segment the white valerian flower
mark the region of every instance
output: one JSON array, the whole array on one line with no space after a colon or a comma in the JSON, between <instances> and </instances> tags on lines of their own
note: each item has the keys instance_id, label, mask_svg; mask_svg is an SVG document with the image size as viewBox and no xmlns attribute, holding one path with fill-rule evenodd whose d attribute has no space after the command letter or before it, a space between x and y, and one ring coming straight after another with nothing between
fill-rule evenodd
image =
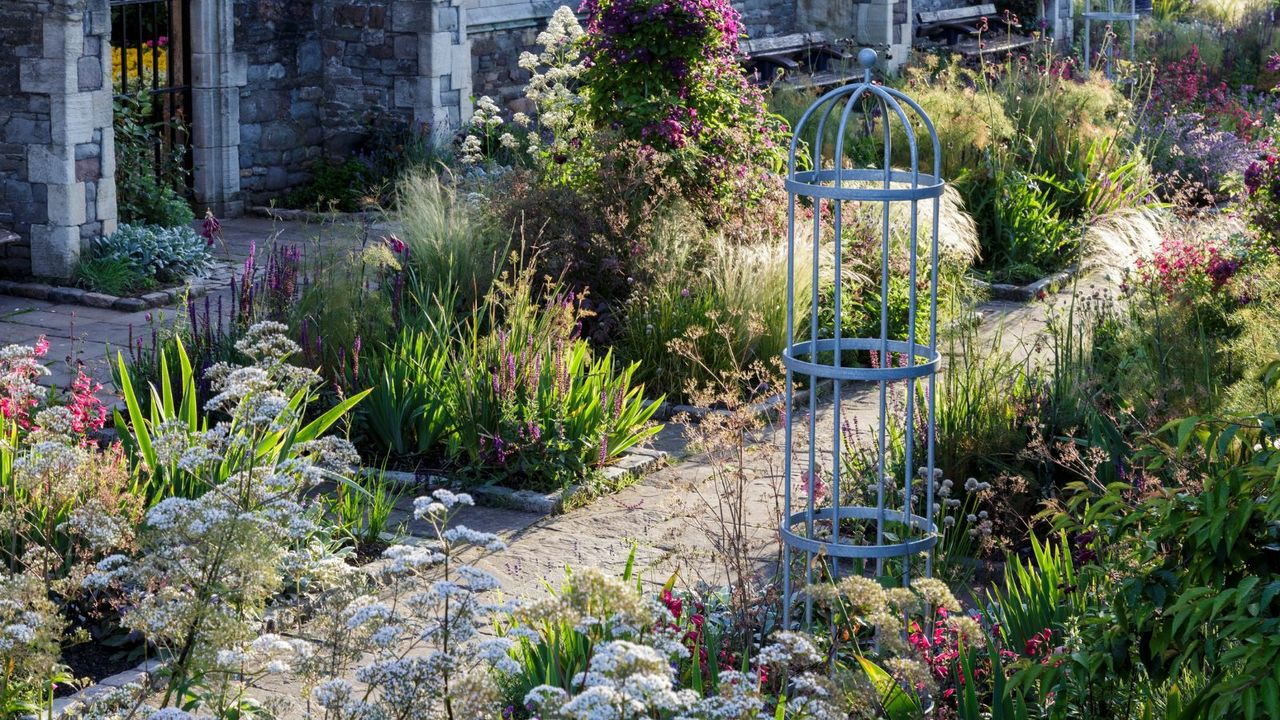
<instances>
[{"instance_id":1,"label":"white valerian flower","mask_svg":"<svg viewBox=\"0 0 1280 720\"><path fill-rule=\"evenodd\" d=\"M771 644L761 648L755 659L756 663L761 666L772 665L780 666L812 663L821 661L821 655L810 639L801 634L788 631L784 631L775 634Z\"/></svg>"},{"instance_id":2,"label":"white valerian flower","mask_svg":"<svg viewBox=\"0 0 1280 720\"><path fill-rule=\"evenodd\" d=\"M193 716L188 712L175 708L164 708L155 711L148 716L148 720L193 720Z\"/></svg>"},{"instance_id":3,"label":"white valerian flower","mask_svg":"<svg viewBox=\"0 0 1280 720\"><path fill-rule=\"evenodd\" d=\"M481 141L475 134L467 134L459 146L459 158L465 164L477 164L483 160L483 150Z\"/></svg>"},{"instance_id":4,"label":"white valerian flower","mask_svg":"<svg viewBox=\"0 0 1280 720\"><path fill-rule=\"evenodd\" d=\"M506 544L497 535L473 530L463 525L458 525L443 532L441 537L448 543L462 543L482 547L491 551L498 551L506 548Z\"/></svg>"}]
</instances>

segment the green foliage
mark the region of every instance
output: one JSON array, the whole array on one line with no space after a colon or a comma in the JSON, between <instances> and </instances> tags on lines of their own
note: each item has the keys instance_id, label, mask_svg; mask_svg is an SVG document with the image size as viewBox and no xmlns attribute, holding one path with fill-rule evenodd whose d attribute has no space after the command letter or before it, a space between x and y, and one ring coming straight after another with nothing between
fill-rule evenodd
<instances>
[{"instance_id":1,"label":"green foliage","mask_svg":"<svg viewBox=\"0 0 1280 720\"><path fill-rule=\"evenodd\" d=\"M356 212L364 210L369 201L366 166L354 157L339 161L322 158L315 161L311 167L312 179L308 184L291 192L285 200L287 206L322 212L333 210L344 212Z\"/></svg>"},{"instance_id":2,"label":"green foliage","mask_svg":"<svg viewBox=\"0 0 1280 720\"><path fill-rule=\"evenodd\" d=\"M751 395L769 373L768 367L779 357L785 343L785 301L787 277L785 252L774 248L737 245L719 237L704 249L689 240L686 227L664 225L655 236L655 271L646 287L639 289L626 308L623 330L615 345L621 357L639 364L638 375L650 386L667 388L669 396L685 401L697 390Z\"/></svg>"},{"instance_id":3,"label":"green foliage","mask_svg":"<svg viewBox=\"0 0 1280 720\"><path fill-rule=\"evenodd\" d=\"M941 144L943 177L953 181L977 223L982 247L981 269L999 282L1025 282L1057 271L1080 260L1082 230L1101 215L1121 209L1148 207L1153 201L1154 180L1133 138L1133 109L1121 91L1103 79L1075 80L1068 62L1046 50L1036 50L1030 58L985 61L976 73L933 55L904 73L911 92L935 123ZM894 162L900 166L907 162L905 135L896 129Z\"/></svg>"},{"instance_id":4,"label":"green foliage","mask_svg":"<svg viewBox=\"0 0 1280 720\"><path fill-rule=\"evenodd\" d=\"M82 260L76 267L75 276L76 284L84 288L112 295L125 296L141 292L155 287L155 280L140 272L133 263L123 258L109 257Z\"/></svg>"},{"instance_id":5,"label":"green foliage","mask_svg":"<svg viewBox=\"0 0 1280 720\"><path fill-rule=\"evenodd\" d=\"M1139 496L1127 482L1096 489L1078 485L1065 513L1056 522L1071 531L1096 535L1090 545L1098 559L1079 571L1100 584L1100 599L1107 611L1081 625L1083 647L1102 662L1084 662L1071 669L1106 687L1122 686L1114 702L1122 702L1145 677L1157 688L1177 682L1188 672L1204 679L1193 695L1179 698L1183 717L1268 717L1275 714L1280 693L1280 580L1275 559L1280 521L1280 495L1275 492L1280 476L1280 431L1273 416L1263 414L1224 422L1193 417L1168 424L1143 450L1139 479L1147 492Z\"/></svg>"},{"instance_id":6,"label":"green foliage","mask_svg":"<svg viewBox=\"0 0 1280 720\"><path fill-rule=\"evenodd\" d=\"M383 352L365 364L361 384L372 389L369 399L362 407L362 416L366 428L383 447L396 456L421 455L438 448L453 430L452 408L446 371L450 369L447 334L443 335L438 330L416 331L405 328Z\"/></svg>"},{"instance_id":7,"label":"green foliage","mask_svg":"<svg viewBox=\"0 0 1280 720\"><path fill-rule=\"evenodd\" d=\"M188 132L178 117L165 121L153 119L153 97L143 92L131 95L115 95L113 111L116 161L117 202L121 222L169 227L189 225L194 219L194 214L178 189L186 187L185 144L180 140Z\"/></svg>"},{"instance_id":8,"label":"green foliage","mask_svg":"<svg viewBox=\"0 0 1280 720\"><path fill-rule=\"evenodd\" d=\"M157 434L180 426L193 435L209 429L209 417L197 403L195 371L180 339L175 339L177 358L182 373L171 382L166 351L161 350L158 365L160 372L159 387L135 388L123 354L117 356L118 374L126 412L114 410L114 422L119 438L134 459L140 478L138 492L152 503L167 497L197 497L209 488L201 484L199 474L182 471L177 464L179 458L162 456L153 441ZM257 457L277 459L287 457L292 446L318 438L370 393L364 390L335 404L306 423L282 427L263 433L254 449ZM289 410L302 413L313 399L312 388L302 387L289 396ZM143 395L149 396L149 411L143 412Z\"/></svg>"},{"instance_id":9,"label":"green foliage","mask_svg":"<svg viewBox=\"0 0 1280 720\"><path fill-rule=\"evenodd\" d=\"M1010 647L1022 648L1037 634L1049 628L1059 638L1065 633L1070 619L1081 616L1089 607L1089 589L1077 574L1066 534L1061 532L1055 539L1042 542L1031 536L1031 555L1025 561L1011 554L1006 562L1003 581L988 592L989 601L997 610L1003 642Z\"/></svg>"},{"instance_id":10,"label":"green foliage","mask_svg":"<svg viewBox=\"0 0 1280 720\"><path fill-rule=\"evenodd\" d=\"M628 631L615 625L623 618L640 620L632 614L642 595L639 574L634 571L635 549L633 545L621 577L607 577L596 569L576 574L566 567L563 581L558 589L547 583L547 588L554 596L552 601L527 607L505 618L505 622L496 628L499 633L516 640L512 655L518 663L518 670L504 679L503 691L513 707L522 708L529 691L544 684L571 691L574 678L587 668L596 645L628 635ZM644 625L630 628L631 633L648 634L656 617L649 613L643 613ZM584 615L605 621L577 622ZM560 611L551 611L559 605Z\"/></svg>"},{"instance_id":11,"label":"green foliage","mask_svg":"<svg viewBox=\"0 0 1280 720\"><path fill-rule=\"evenodd\" d=\"M983 258L993 278L1000 281L1020 283L1037 279L1051 271L1076 261L1080 235L1078 228L1062 216L1055 197L1063 188L1051 177L1043 175L1029 175L1017 169L1007 173L998 171L994 176L966 175L957 180L957 185L966 196L968 209L975 215L987 252Z\"/></svg>"},{"instance_id":12,"label":"green foliage","mask_svg":"<svg viewBox=\"0 0 1280 720\"><path fill-rule=\"evenodd\" d=\"M36 573L11 574L0 567L0 627L4 628L5 636L0 645L0 716L17 718L38 715L50 703L55 686L73 681L65 667L59 663L60 644L68 624L49 597L45 581Z\"/></svg>"},{"instance_id":13,"label":"green foliage","mask_svg":"<svg viewBox=\"0 0 1280 720\"><path fill-rule=\"evenodd\" d=\"M383 535L391 529L391 515L405 491L395 487L380 474L363 478L349 479L343 478L337 484L333 496L325 499L327 513L332 523L335 534L359 547L376 547L385 542Z\"/></svg>"}]
</instances>

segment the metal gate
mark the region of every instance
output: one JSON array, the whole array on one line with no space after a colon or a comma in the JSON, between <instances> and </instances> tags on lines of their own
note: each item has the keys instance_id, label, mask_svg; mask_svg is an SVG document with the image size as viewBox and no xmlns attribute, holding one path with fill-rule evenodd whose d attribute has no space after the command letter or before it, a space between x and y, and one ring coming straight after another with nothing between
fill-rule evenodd
<instances>
[{"instance_id":1,"label":"metal gate","mask_svg":"<svg viewBox=\"0 0 1280 720\"><path fill-rule=\"evenodd\" d=\"M191 112L190 0L110 0L113 79L117 118L117 143L146 143L150 145L154 173L158 179L184 192L190 188L191 174L190 131ZM120 113L129 113L130 126L121 122ZM133 135L120 138L122 129Z\"/></svg>"}]
</instances>

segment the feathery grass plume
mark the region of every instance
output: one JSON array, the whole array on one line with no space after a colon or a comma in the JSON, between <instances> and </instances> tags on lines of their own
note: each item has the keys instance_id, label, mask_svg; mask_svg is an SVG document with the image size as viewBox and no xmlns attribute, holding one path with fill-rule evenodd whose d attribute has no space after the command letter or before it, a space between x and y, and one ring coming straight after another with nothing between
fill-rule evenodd
<instances>
[{"instance_id":1,"label":"feathery grass plume","mask_svg":"<svg viewBox=\"0 0 1280 720\"><path fill-rule=\"evenodd\" d=\"M442 300L454 296L459 307L464 309L476 306L489 291L506 258L510 234L502 231L478 204L459 196L456 190L437 174L429 171L417 171L405 174L397 188L398 217L403 225L403 240L407 248L404 254L409 277L408 290L421 304L428 305L433 298Z\"/></svg>"}]
</instances>

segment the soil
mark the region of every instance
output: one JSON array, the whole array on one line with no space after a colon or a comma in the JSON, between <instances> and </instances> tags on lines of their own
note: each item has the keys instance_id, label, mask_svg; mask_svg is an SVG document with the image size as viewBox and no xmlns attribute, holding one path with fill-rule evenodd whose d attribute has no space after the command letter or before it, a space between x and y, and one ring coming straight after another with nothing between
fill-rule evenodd
<instances>
[{"instance_id":1,"label":"soil","mask_svg":"<svg viewBox=\"0 0 1280 720\"><path fill-rule=\"evenodd\" d=\"M142 661L130 650L134 648L111 647L94 641L88 641L65 647L62 653L62 662L70 668L70 674L76 678L87 678L94 683L116 674L133 669ZM55 692L55 697L63 697L72 694L79 688L64 684L58 686Z\"/></svg>"},{"instance_id":2,"label":"soil","mask_svg":"<svg viewBox=\"0 0 1280 720\"><path fill-rule=\"evenodd\" d=\"M383 553L391 544L384 541L370 541L357 544L356 551L352 560L352 564L358 567L380 559Z\"/></svg>"}]
</instances>

